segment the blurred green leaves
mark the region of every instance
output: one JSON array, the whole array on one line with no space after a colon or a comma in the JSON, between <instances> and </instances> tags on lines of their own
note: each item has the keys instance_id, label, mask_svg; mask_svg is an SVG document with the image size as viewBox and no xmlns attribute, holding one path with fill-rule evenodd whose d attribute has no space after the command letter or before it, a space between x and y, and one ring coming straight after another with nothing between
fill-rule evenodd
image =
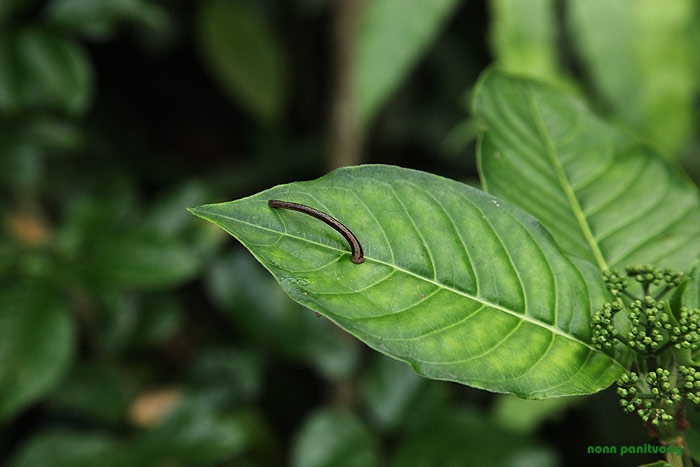
<instances>
[{"instance_id":1,"label":"blurred green leaves","mask_svg":"<svg viewBox=\"0 0 700 467\"><path fill-rule=\"evenodd\" d=\"M82 360L74 363L71 369L63 377L61 383L56 386L47 400L47 405L53 413L86 421L100 423L110 426L118 426L126 417L130 400L130 396L116 368Z\"/></svg>"},{"instance_id":2,"label":"blurred green leaves","mask_svg":"<svg viewBox=\"0 0 700 467\"><path fill-rule=\"evenodd\" d=\"M108 463L113 459L115 443L109 436L76 432L59 429L42 432L24 446L9 465L13 467L30 467L40 465L49 467L90 467L96 465L113 465Z\"/></svg>"},{"instance_id":3,"label":"blurred green leaves","mask_svg":"<svg viewBox=\"0 0 700 467\"><path fill-rule=\"evenodd\" d=\"M53 0L40 10L41 21L29 22L23 21L13 24L13 16L29 8L36 2L18 1L3 2L0 8L0 115L25 114L38 111L57 111L72 117L82 116L89 108L94 97L95 87L92 65L83 45L74 33L93 39L107 39L119 26L131 22L139 23L146 27L164 29L167 21L162 11L154 5L141 0Z\"/></svg>"},{"instance_id":4,"label":"blurred green leaves","mask_svg":"<svg viewBox=\"0 0 700 467\"><path fill-rule=\"evenodd\" d=\"M155 28L166 20L162 9L144 0L54 0L46 2L13 0L0 3L0 167L2 183L13 189L37 193L46 174L47 157L70 154L84 148L87 141L81 119L91 110L96 94L96 81L91 57L88 53L84 38L104 40L120 26L136 23L142 28Z\"/></svg>"},{"instance_id":5,"label":"blurred green leaves","mask_svg":"<svg viewBox=\"0 0 700 467\"><path fill-rule=\"evenodd\" d=\"M230 198L284 181L316 177L322 169L335 54L332 34L338 1L261 2L254 0L206 0L171 2L156 0L0 0L0 214L0 464L13 466L241 466L357 464L368 465L553 465L556 453L536 440L543 425L565 434L570 421L549 416L568 408L569 400L555 399L535 405L474 390L421 378L407 365L371 352L326 319L292 301L250 254L231 244L218 228L192 218L183 208ZM488 18L482 2L373 0L365 2L353 40L353 74L349 78L368 137L366 157L432 166L441 173L456 172L437 156L446 127L464 111L460 97L489 60L485 33L489 26L493 53L502 67L592 95L597 106L673 155L697 152L693 101L697 95L697 6L687 2L575 2L493 0ZM507 126L509 134L530 135L532 120L497 111L485 117L492 133ZM470 166L474 152L461 147L473 140L477 120L469 120L453 140L460 167ZM524 181L548 191L528 164L519 164L509 189ZM577 432L591 437L615 432L607 422L591 430L588 410ZM685 296L691 305L700 301L697 260ZM532 143L500 148L501 154L544 153ZM523 96L506 90L490 90L491 104L500 97L516 104ZM414 289L387 288L390 300L419 296ZM595 166L595 136L589 138L591 150L577 156ZM553 111L548 122L560 130L569 121ZM523 203L539 194L524 190L512 200ZM629 172L614 164L608 178ZM667 175L661 163L647 173ZM458 177L474 176L461 168Z\"/></svg>"},{"instance_id":6,"label":"blurred green leaves","mask_svg":"<svg viewBox=\"0 0 700 467\"><path fill-rule=\"evenodd\" d=\"M233 461L244 452L253 450L261 461L260 465L272 465L276 464L274 451L270 451L267 434L258 415L253 412L217 410L210 403L194 398L185 398L156 426L133 437L120 439L112 436L68 429L50 429L40 433L24 445L8 465L12 467L25 467L41 465L47 467L116 466L150 467L174 464L205 466L214 466Z\"/></svg>"},{"instance_id":7,"label":"blurred green leaves","mask_svg":"<svg viewBox=\"0 0 700 467\"><path fill-rule=\"evenodd\" d=\"M37 110L59 110L73 116L81 115L86 111L93 93L93 77L88 59L80 44L62 35L38 27L15 30L5 28L0 34L0 112L7 114Z\"/></svg>"},{"instance_id":8,"label":"blurred green leaves","mask_svg":"<svg viewBox=\"0 0 700 467\"><path fill-rule=\"evenodd\" d=\"M612 2L601 0L571 0L569 4L572 30L591 79L597 90L614 115L640 135L654 144L665 154L675 155L686 145L697 125L697 109L694 103L700 89L700 27L698 3L694 0L680 0L669 2L627 0Z\"/></svg>"},{"instance_id":9,"label":"blurred green leaves","mask_svg":"<svg viewBox=\"0 0 700 467\"><path fill-rule=\"evenodd\" d=\"M304 362L312 366L322 375L331 380L347 378L357 369L359 353L356 343L340 332L326 320L319 319L313 313L290 300L271 277L244 251L237 250L222 255L214 262L207 275L206 284L211 297L232 325L246 333L246 338L257 347L294 361Z\"/></svg>"},{"instance_id":10,"label":"blurred green leaves","mask_svg":"<svg viewBox=\"0 0 700 467\"><path fill-rule=\"evenodd\" d=\"M75 32L95 40L106 40L111 38L116 32L118 28L128 24L132 24L143 28L156 30L162 33L167 32L168 24L168 18L164 10L155 4L144 0L54 0L47 6L46 13L47 19L64 30Z\"/></svg>"},{"instance_id":11,"label":"blurred green leaves","mask_svg":"<svg viewBox=\"0 0 700 467\"><path fill-rule=\"evenodd\" d=\"M109 232L100 237L84 264L85 268L91 271L96 279L116 286L135 287L168 287L192 277L197 272L199 265L199 258L190 246L171 237L155 234L146 230L139 229L134 231Z\"/></svg>"},{"instance_id":12,"label":"blurred green leaves","mask_svg":"<svg viewBox=\"0 0 700 467\"><path fill-rule=\"evenodd\" d=\"M551 0L524 2L509 0L490 0L493 16L492 49L498 62L505 70L546 80L564 82L567 86L589 89L602 110L653 145L667 157L679 158L697 135L694 131L698 117L695 102L700 91L700 22L697 2L690 0L668 2L625 0L611 2L603 0L566 0L558 9ZM582 82L576 83L568 77L572 62L577 63L583 71ZM566 41L567 55L562 54L562 39Z\"/></svg>"},{"instance_id":13,"label":"blurred green leaves","mask_svg":"<svg viewBox=\"0 0 700 467\"><path fill-rule=\"evenodd\" d=\"M551 450L527 437L513 433L467 410L457 410L440 413L434 420L412 436L407 438L398 451L394 460L390 465L394 467L429 467L437 465L460 465L468 458L470 465L508 466L519 465L550 467L559 465L557 457Z\"/></svg>"},{"instance_id":14,"label":"blurred green leaves","mask_svg":"<svg viewBox=\"0 0 700 467\"><path fill-rule=\"evenodd\" d=\"M3 268L14 280L4 280L0 293L0 420L7 421L28 405L45 396L67 375L76 343L76 328L89 329L92 351L113 353L163 341L174 333L179 325L181 305L168 299L134 295L133 290L171 287L192 277L201 266L201 254L212 247L193 249L192 244L211 244L207 230L187 224L167 234L141 220L139 230L150 234L144 236L116 235L117 231L125 232L124 223L106 213L107 202L96 203L94 199L86 203L76 203L64 222L55 228L26 213L4 219L9 229L0 240L6 253ZM57 407L69 405L75 413L90 410L88 406L106 393L98 390L100 381L115 377L106 369L103 375L82 368L71 373L53 400ZM112 421L124 415L120 409L109 410L109 404L96 404L91 416ZM76 393L84 395L78 400L72 400ZM73 395L61 397L67 391Z\"/></svg>"}]
</instances>

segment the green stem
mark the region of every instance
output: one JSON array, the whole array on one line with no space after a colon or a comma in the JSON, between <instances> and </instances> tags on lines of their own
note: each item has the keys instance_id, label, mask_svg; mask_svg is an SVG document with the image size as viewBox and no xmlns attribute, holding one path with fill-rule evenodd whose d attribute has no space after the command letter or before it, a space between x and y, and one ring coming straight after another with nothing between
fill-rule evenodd
<instances>
[{"instance_id":1,"label":"green stem","mask_svg":"<svg viewBox=\"0 0 700 467\"><path fill-rule=\"evenodd\" d=\"M681 434L671 439L661 439L662 444L669 446L679 446L682 448L681 455L678 455L674 452L669 450L666 454L666 462L674 467L693 467L693 463L691 454L685 443L685 439Z\"/></svg>"},{"instance_id":2,"label":"green stem","mask_svg":"<svg viewBox=\"0 0 700 467\"><path fill-rule=\"evenodd\" d=\"M655 350L653 353L655 356L659 356L660 355L671 346L675 343L674 342L670 340L663 345Z\"/></svg>"},{"instance_id":3,"label":"green stem","mask_svg":"<svg viewBox=\"0 0 700 467\"><path fill-rule=\"evenodd\" d=\"M639 298L625 289L624 289L619 292L623 294L627 297L634 301L640 300Z\"/></svg>"},{"instance_id":4,"label":"green stem","mask_svg":"<svg viewBox=\"0 0 700 467\"><path fill-rule=\"evenodd\" d=\"M684 438L683 431L689 427L685 417L685 409L683 401L674 405L672 412L673 418L673 422L667 425L658 427L658 437L663 446L678 446L682 449L680 455L670 450L666 454L666 462L675 467L693 467L692 457ZM677 362L670 362L671 368L671 378L675 383L677 379Z\"/></svg>"},{"instance_id":5,"label":"green stem","mask_svg":"<svg viewBox=\"0 0 700 467\"><path fill-rule=\"evenodd\" d=\"M637 351L635 347L623 336L619 334L614 337L614 338L625 345L633 351Z\"/></svg>"},{"instance_id":6,"label":"green stem","mask_svg":"<svg viewBox=\"0 0 700 467\"><path fill-rule=\"evenodd\" d=\"M666 287L655 296L654 295L655 300L659 301L661 299L671 290L675 287L668 285Z\"/></svg>"}]
</instances>

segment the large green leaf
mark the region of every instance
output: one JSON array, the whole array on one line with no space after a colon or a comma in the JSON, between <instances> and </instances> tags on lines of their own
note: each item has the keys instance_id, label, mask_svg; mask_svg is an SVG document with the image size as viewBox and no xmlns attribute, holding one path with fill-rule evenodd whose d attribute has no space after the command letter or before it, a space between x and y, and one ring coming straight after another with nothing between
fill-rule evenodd
<instances>
[{"instance_id":1,"label":"large green leaf","mask_svg":"<svg viewBox=\"0 0 700 467\"><path fill-rule=\"evenodd\" d=\"M593 115L580 100L556 88L532 81L521 79L494 70L487 73L478 84L473 103L473 111L482 122L483 130L478 150L480 169L485 189L494 195L514 203L540 220L553 235L565 252L589 260L602 269L626 266L641 262L687 270L700 252L700 201L697 190L684 176L657 154Z\"/></svg>"},{"instance_id":2,"label":"large green leaf","mask_svg":"<svg viewBox=\"0 0 700 467\"><path fill-rule=\"evenodd\" d=\"M216 223L242 242L277 279L285 291L296 301L324 315L377 350L411 364L419 373L432 378L456 381L476 387L534 398L594 392L609 385L620 374L621 366L589 344L590 310L606 300L601 281L587 276L593 266L579 270L560 250L540 224L526 213L483 192L454 181L426 173L396 167L371 165L340 169L316 181L281 185L242 200L193 208L192 213ZM268 208L267 201L275 198L307 204L336 216L358 235L366 253L363 265L350 262L347 245L341 236L320 222L301 213Z\"/></svg>"},{"instance_id":3,"label":"large green leaf","mask_svg":"<svg viewBox=\"0 0 700 467\"><path fill-rule=\"evenodd\" d=\"M0 289L0 422L7 419L26 406L43 396L55 386L66 371L71 360L73 349L73 328L70 317L64 305L57 296L41 284L30 282L23 282Z\"/></svg>"},{"instance_id":4,"label":"large green leaf","mask_svg":"<svg viewBox=\"0 0 700 467\"><path fill-rule=\"evenodd\" d=\"M661 2L654 0L570 0L568 3L573 36L585 62L587 71L599 93L620 119L670 155L676 155L688 142L696 127L696 100L700 86L698 71L700 51L700 27L698 2L694 0L676 0L672 2Z\"/></svg>"}]
</instances>

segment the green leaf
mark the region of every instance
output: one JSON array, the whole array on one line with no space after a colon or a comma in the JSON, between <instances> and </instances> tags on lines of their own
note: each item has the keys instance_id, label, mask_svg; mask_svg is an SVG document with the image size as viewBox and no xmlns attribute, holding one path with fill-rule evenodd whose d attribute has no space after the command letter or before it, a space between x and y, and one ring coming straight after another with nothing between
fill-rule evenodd
<instances>
[{"instance_id":1,"label":"green leaf","mask_svg":"<svg viewBox=\"0 0 700 467\"><path fill-rule=\"evenodd\" d=\"M6 420L28 405L44 396L54 388L66 371L72 359L74 330L70 317L59 297L42 284L30 282L18 283L0 288L0 421Z\"/></svg>"},{"instance_id":2,"label":"green leaf","mask_svg":"<svg viewBox=\"0 0 700 467\"><path fill-rule=\"evenodd\" d=\"M700 255L695 261L690 274L690 278L685 288L683 299L683 305L692 309L699 308L700 310Z\"/></svg>"},{"instance_id":3,"label":"green leaf","mask_svg":"<svg viewBox=\"0 0 700 467\"><path fill-rule=\"evenodd\" d=\"M491 43L494 54L500 67L509 72L525 75L545 80L555 79L559 73L557 62L557 36L554 0L532 0L525 2L518 0L490 0L492 17L491 36Z\"/></svg>"},{"instance_id":4,"label":"green leaf","mask_svg":"<svg viewBox=\"0 0 700 467\"><path fill-rule=\"evenodd\" d=\"M86 35L93 39L98 39L102 40L110 38L121 24L129 21L146 26L162 30L166 27L168 20L165 12L155 5L143 0L53 0L44 11L46 16L49 21L60 26L64 29L70 29Z\"/></svg>"},{"instance_id":5,"label":"green leaf","mask_svg":"<svg viewBox=\"0 0 700 467\"><path fill-rule=\"evenodd\" d=\"M511 395L502 395L496 399L493 409L492 419L500 428L507 429L509 432L527 434L533 433L543 422L554 419L562 419L564 411L580 404L582 398L577 397L559 398L553 398L546 400L529 400L517 398Z\"/></svg>"},{"instance_id":6,"label":"green leaf","mask_svg":"<svg viewBox=\"0 0 700 467\"><path fill-rule=\"evenodd\" d=\"M322 314L375 349L409 364L426 377L455 381L496 392L512 392L525 397L537 398L594 392L610 385L623 369L618 364L589 344L591 309L607 300L601 279L590 276L592 266L579 270L558 248L550 236L535 219L516 208L474 188L438 176L397 167L372 165L340 169L316 181L278 186L245 199L195 208L190 211L221 226L244 244L271 273L294 300ZM304 203L337 217L358 235L366 253L363 265L350 262L347 242L336 232L319 221L301 213L269 208L267 202L272 198Z\"/></svg>"},{"instance_id":7,"label":"green leaf","mask_svg":"<svg viewBox=\"0 0 700 467\"><path fill-rule=\"evenodd\" d=\"M22 106L22 66L17 49L17 34L8 28L0 31L0 111L6 114L16 113Z\"/></svg>"},{"instance_id":8,"label":"green leaf","mask_svg":"<svg viewBox=\"0 0 700 467\"><path fill-rule=\"evenodd\" d=\"M314 314L295 303L279 288L277 284L256 261L241 248L229 254L222 255L209 268L206 283L211 299L239 331L257 346L284 357L307 363L329 380L344 380L352 375L359 361L359 350L354 341L345 338L328 321L318 319Z\"/></svg>"},{"instance_id":9,"label":"green leaf","mask_svg":"<svg viewBox=\"0 0 700 467\"><path fill-rule=\"evenodd\" d=\"M697 410L692 409L690 410L686 410L686 417L690 424L690 428L684 431L684 436L687 450L688 448L695 463L700 463L700 430L697 428L700 427L700 415Z\"/></svg>"},{"instance_id":10,"label":"green leaf","mask_svg":"<svg viewBox=\"0 0 700 467\"><path fill-rule=\"evenodd\" d=\"M502 467L519 465L545 467L558 465L557 458L554 452L521 435L516 435L496 426L481 414L470 413L465 410L453 410L441 414L430 424L404 441L390 465L394 467L419 467L472 465Z\"/></svg>"},{"instance_id":11,"label":"green leaf","mask_svg":"<svg viewBox=\"0 0 700 467\"><path fill-rule=\"evenodd\" d=\"M190 398L183 399L180 405L155 428L151 431L144 433L133 441L129 447L126 460L122 465L152 466L157 465L222 465L257 447L271 449L264 444L268 442L267 429L258 413L242 410L233 412L222 409L204 398Z\"/></svg>"},{"instance_id":12,"label":"green leaf","mask_svg":"<svg viewBox=\"0 0 700 467\"><path fill-rule=\"evenodd\" d=\"M368 408L376 424L382 428L389 429L398 427L408 413L414 411L417 403L417 395L427 382L425 379L421 378L400 362L382 356L374 361L365 383L363 394L365 395Z\"/></svg>"},{"instance_id":13,"label":"green leaf","mask_svg":"<svg viewBox=\"0 0 700 467\"><path fill-rule=\"evenodd\" d=\"M39 28L29 28L16 32L11 29L0 34L0 110L9 113L26 110L41 109L59 109L73 116L83 115L90 103L93 90L93 78L89 60L82 47L77 43L51 31Z\"/></svg>"},{"instance_id":14,"label":"green leaf","mask_svg":"<svg viewBox=\"0 0 700 467\"><path fill-rule=\"evenodd\" d=\"M189 372L189 387L198 389L201 393L210 392L214 395L222 395L234 401L249 401L254 399L260 391L262 380L263 362L260 355L252 352L229 347L209 348L200 351Z\"/></svg>"},{"instance_id":15,"label":"green leaf","mask_svg":"<svg viewBox=\"0 0 700 467\"><path fill-rule=\"evenodd\" d=\"M461 0L374 0L364 4L358 28L352 72L353 95L357 101L358 111L361 122L368 124L385 101L406 77L415 63L435 39L444 23L459 4Z\"/></svg>"},{"instance_id":16,"label":"green leaf","mask_svg":"<svg viewBox=\"0 0 700 467\"><path fill-rule=\"evenodd\" d=\"M115 451L115 442L109 438L101 435L62 430L51 430L42 432L32 438L23 445L18 453L9 463L9 467L92 467L98 465L105 465L110 466L115 465L110 460Z\"/></svg>"},{"instance_id":17,"label":"green leaf","mask_svg":"<svg viewBox=\"0 0 700 467\"><path fill-rule=\"evenodd\" d=\"M111 285L121 287L161 288L174 285L193 276L199 267L199 258L181 242L175 239L146 230L127 230L104 235L99 238L91 254L84 264L86 272L91 276Z\"/></svg>"},{"instance_id":18,"label":"green leaf","mask_svg":"<svg viewBox=\"0 0 700 467\"><path fill-rule=\"evenodd\" d=\"M533 215L545 225L565 252L592 262L601 269L618 268L639 263L651 263L687 271L693 259L700 254L700 201L697 190L687 178L655 153L593 115L579 99L559 89L492 70L484 75L477 87L472 109L482 123L483 129L478 150L480 170L485 189L496 196L511 202Z\"/></svg>"},{"instance_id":19,"label":"green leaf","mask_svg":"<svg viewBox=\"0 0 700 467\"><path fill-rule=\"evenodd\" d=\"M291 466L296 467L331 467L335 466L352 467L370 467L380 465L378 455L378 443L367 429L356 416L349 412L335 409L326 409L313 413L300 429L292 449L292 457Z\"/></svg>"},{"instance_id":20,"label":"green leaf","mask_svg":"<svg viewBox=\"0 0 700 467\"><path fill-rule=\"evenodd\" d=\"M698 3L694 0L677 0L673 2L660 2L653 0L626 0L613 2L606 0L575 0L568 3L573 35L594 85L618 117L666 153L674 156L687 145L697 126L696 104L700 83L698 79L700 27Z\"/></svg>"},{"instance_id":21,"label":"green leaf","mask_svg":"<svg viewBox=\"0 0 700 467\"><path fill-rule=\"evenodd\" d=\"M48 399L47 406L54 412L69 415L72 419L79 418L84 419L89 422L102 422L108 424L116 424L124 422L127 409L128 400L124 386L115 370L102 364L84 363L79 363L70 372L62 383L56 388Z\"/></svg>"},{"instance_id":22,"label":"green leaf","mask_svg":"<svg viewBox=\"0 0 700 467\"><path fill-rule=\"evenodd\" d=\"M233 101L241 103L260 120L264 123L272 123L281 116L286 98L287 79L281 46L278 42L271 27L259 13L240 2L220 0L202 1L197 25L199 44L203 60L223 90Z\"/></svg>"}]
</instances>

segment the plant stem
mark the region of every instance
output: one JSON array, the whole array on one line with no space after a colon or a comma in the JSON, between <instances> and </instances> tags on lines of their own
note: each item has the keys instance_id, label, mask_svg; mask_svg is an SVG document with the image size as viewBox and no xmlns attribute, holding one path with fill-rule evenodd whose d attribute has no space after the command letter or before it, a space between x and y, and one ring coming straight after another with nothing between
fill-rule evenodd
<instances>
[{"instance_id":1,"label":"plant stem","mask_svg":"<svg viewBox=\"0 0 700 467\"><path fill-rule=\"evenodd\" d=\"M625 289L624 289L620 291L620 292L629 298L634 301L640 300L637 296L629 292Z\"/></svg>"},{"instance_id":2,"label":"plant stem","mask_svg":"<svg viewBox=\"0 0 700 467\"><path fill-rule=\"evenodd\" d=\"M332 112L330 135L330 168L334 169L341 166L355 165L361 162L361 150L364 137L364 133L357 110L357 100L354 91L353 74L354 66L354 50L356 46L357 26L364 7L364 0L341 0L335 4L334 19L334 56Z\"/></svg>"},{"instance_id":3,"label":"plant stem","mask_svg":"<svg viewBox=\"0 0 700 467\"><path fill-rule=\"evenodd\" d=\"M690 452L685 443L685 438L680 434L672 439L661 439L662 443L667 446L680 446L682 450L680 456L671 451L667 451L666 456L666 462L674 467L693 467L692 457Z\"/></svg>"},{"instance_id":4,"label":"plant stem","mask_svg":"<svg viewBox=\"0 0 700 467\"><path fill-rule=\"evenodd\" d=\"M657 301L663 298L669 291L673 289L673 287L669 285L667 285L663 290L656 294L656 296L654 297Z\"/></svg>"}]
</instances>

